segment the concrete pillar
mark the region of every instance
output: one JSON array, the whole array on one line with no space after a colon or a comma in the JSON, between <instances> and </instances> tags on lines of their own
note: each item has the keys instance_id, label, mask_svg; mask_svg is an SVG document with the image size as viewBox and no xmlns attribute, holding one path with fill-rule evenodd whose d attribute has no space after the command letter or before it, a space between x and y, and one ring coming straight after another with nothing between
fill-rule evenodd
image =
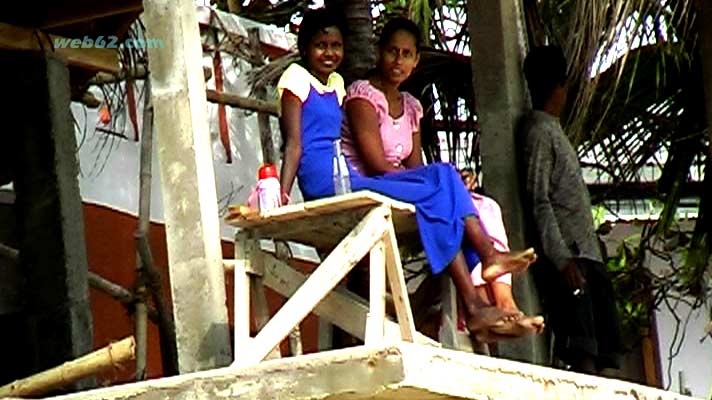
<instances>
[{"instance_id":1,"label":"concrete pillar","mask_svg":"<svg viewBox=\"0 0 712 400\"><path fill-rule=\"evenodd\" d=\"M216 189L202 65L202 51L195 7L193 0L144 0L144 21L148 38L162 39L163 48L149 48L148 53L154 115L154 128L156 133L165 217L171 289L176 330L179 369L181 373L208 369L228 365L231 360L231 353L219 227Z\"/></svg>"},{"instance_id":2,"label":"concrete pillar","mask_svg":"<svg viewBox=\"0 0 712 400\"><path fill-rule=\"evenodd\" d=\"M78 183L77 149L70 107L69 73L66 64L55 56L38 53L0 52L0 80L5 94L10 97L0 112L6 147L10 142L16 198L14 204L20 272L25 285L22 292L24 316L26 320L23 356L34 372L53 367L91 351L93 342L91 314L88 291L88 269L83 221L83 211Z\"/></svg>"},{"instance_id":3,"label":"concrete pillar","mask_svg":"<svg viewBox=\"0 0 712 400\"><path fill-rule=\"evenodd\" d=\"M468 5L468 22L471 39L473 82L477 112L482 131L481 144L483 186L501 205L512 249L522 249L525 245L524 217L516 156L512 157L516 150L515 136L518 123L527 107L528 101L522 69L525 47L522 6L519 0L469 0ZM539 363L545 361L545 345L541 338L530 337L499 344L500 355L508 358ZM530 276L522 274L514 279L514 295L521 309L529 315L540 311L537 293Z\"/></svg>"}]
</instances>

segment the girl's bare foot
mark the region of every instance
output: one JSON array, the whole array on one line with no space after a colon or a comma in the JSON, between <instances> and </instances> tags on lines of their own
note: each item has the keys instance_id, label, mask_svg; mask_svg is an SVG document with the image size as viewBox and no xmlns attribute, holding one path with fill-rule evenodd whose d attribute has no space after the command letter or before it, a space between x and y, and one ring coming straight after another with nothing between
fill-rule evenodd
<instances>
[{"instance_id":1,"label":"girl's bare foot","mask_svg":"<svg viewBox=\"0 0 712 400\"><path fill-rule=\"evenodd\" d=\"M479 331L491 329L498 326L503 327L514 322L516 319L516 314L514 313L502 310L494 306L486 306L477 309L467 317L466 315L466 325L468 330L473 334Z\"/></svg>"},{"instance_id":2,"label":"girl's bare foot","mask_svg":"<svg viewBox=\"0 0 712 400\"><path fill-rule=\"evenodd\" d=\"M535 316L531 317L529 316L525 316L517 321L517 324L521 326L536 335L543 333L545 326L545 322L543 316Z\"/></svg>"},{"instance_id":3,"label":"girl's bare foot","mask_svg":"<svg viewBox=\"0 0 712 400\"><path fill-rule=\"evenodd\" d=\"M509 336L513 338L539 334L544 330L544 318L541 316L537 316L531 317L522 315L515 320L496 326L490 328L491 332L498 335Z\"/></svg>"},{"instance_id":4,"label":"girl's bare foot","mask_svg":"<svg viewBox=\"0 0 712 400\"><path fill-rule=\"evenodd\" d=\"M483 261L482 277L486 282L491 282L503 275L509 273L514 273L523 271L527 269L531 263L535 261L537 257L533 247L521 252L511 252L507 253L497 252L488 261L488 265L485 266Z\"/></svg>"}]
</instances>

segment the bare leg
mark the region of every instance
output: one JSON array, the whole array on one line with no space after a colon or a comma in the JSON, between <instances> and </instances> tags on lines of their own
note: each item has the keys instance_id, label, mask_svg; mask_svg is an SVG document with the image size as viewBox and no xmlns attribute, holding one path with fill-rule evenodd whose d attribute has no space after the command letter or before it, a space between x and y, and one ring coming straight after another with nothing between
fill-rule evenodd
<instances>
[{"instance_id":1,"label":"bare leg","mask_svg":"<svg viewBox=\"0 0 712 400\"><path fill-rule=\"evenodd\" d=\"M512 293L512 289L510 285L506 283L498 282L494 282L490 284L490 285L493 296L494 304L501 309L519 313L521 312L518 307L513 297Z\"/></svg>"},{"instance_id":2,"label":"bare leg","mask_svg":"<svg viewBox=\"0 0 712 400\"><path fill-rule=\"evenodd\" d=\"M476 293L482 304L492 305L496 305L493 301L491 296L490 295L487 285L481 285L479 286L475 286L475 289Z\"/></svg>"},{"instance_id":3,"label":"bare leg","mask_svg":"<svg viewBox=\"0 0 712 400\"><path fill-rule=\"evenodd\" d=\"M519 310L512 294L512 289L510 285L502 282L495 282L490 285L494 300L497 307L510 312L516 312L517 316L513 319L515 324L506 326L493 328L493 331L500 334L504 334L516 336L521 336L535 334L539 334L543 332L545 326L543 317L539 316L527 316Z\"/></svg>"},{"instance_id":4,"label":"bare leg","mask_svg":"<svg viewBox=\"0 0 712 400\"><path fill-rule=\"evenodd\" d=\"M459 294L463 302L467 328L472 333L485 329L491 328L505 322L506 317L513 315L513 313L501 310L484 302L475 289L468 271L464 257L459 251L447 269Z\"/></svg>"},{"instance_id":5,"label":"bare leg","mask_svg":"<svg viewBox=\"0 0 712 400\"><path fill-rule=\"evenodd\" d=\"M483 266L482 275L484 280L491 282L500 276L508 273L524 271L530 264L536 260L536 255L532 248L518 253L504 253L496 251L489 236L485 233L481 226L478 218L474 217L468 217L464 219L465 225L466 237L473 249L475 249L479 255Z\"/></svg>"}]
</instances>

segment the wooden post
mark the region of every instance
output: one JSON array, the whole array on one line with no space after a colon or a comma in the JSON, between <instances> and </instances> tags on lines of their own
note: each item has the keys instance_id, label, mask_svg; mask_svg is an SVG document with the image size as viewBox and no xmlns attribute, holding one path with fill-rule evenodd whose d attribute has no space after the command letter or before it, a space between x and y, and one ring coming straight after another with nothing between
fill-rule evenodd
<instances>
[{"instance_id":1,"label":"wooden post","mask_svg":"<svg viewBox=\"0 0 712 400\"><path fill-rule=\"evenodd\" d=\"M247 311L253 310L255 329L258 332L266 325L270 317L269 309L263 283L264 269L264 260L265 254L261 251L258 240L253 239L249 231L245 231L241 236L243 241L246 240L244 248L244 267L249 279L249 287L251 306L248 304ZM281 353L279 343L271 351L266 359L272 359L281 358ZM247 314L248 323L252 321L251 315ZM236 350L235 357L239 357L240 353ZM249 343L249 330L247 343ZM237 320L237 314L235 314L235 320ZM245 318L241 315L240 318Z\"/></svg>"},{"instance_id":2,"label":"wooden post","mask_svg":"<svg viewBox=\"0 0 712 400\"><path fill-rule=\"evenodd\" d=\"M366 322L365 345L377 345L382 343L384 338L385 302L386 287L385 254L385 248L384 241L380 240L371 250L370 255L369 271L370 272L369 305L370 307Z\"/></svg>"},{"instance_id":3,"label":"wooden post","mask_svg":"<svg viewBox=\"0 0 712 400\"><path fill-rule=\"evenodd\" d=\"M236 235L235 244L234 293L234 347L235 361L241 358L250 349L250 278L247 271L250 269L251 257L251 253L255 251L256 241L251 238L247 231L243 230Z\"/></svg>"},{"instance_id":4,"label":"wooden post","mask_svg":"<svg viewBox=\"0 0 712 400\"><path fill-rule=\"evenodd\" d=\"M277 162L277 158L275 152L275 148L272 137L269 114L262 112L258 112L258 126L260 134L260 139L262 150L263 162L273 164ZM252 54L252 66L258 66L264 65L264 59L260 42L258 28L251 28L248 32L250 47ZM265 88L261 88L254 91L255 97L260 100L264 100L267 94Z\"/></svg>"},{"instance_id":5,"label":"wooden post","mask_svg":"<svg viewBox=\"0 0 712 400\"><path fill-rule=\"evenodd\" d=\"M215 179L211 141L208 124L206 91L202 64L202 48L195 6L193 0L143 0L146 37L160 38L165 46L148 49L152 98L166 225L166 235L177 342L179 370L183 373L220 367L230 363L231 354L225 292Z\"/></svg>"},{"instance_id":6,"label":"wooden post","mask_svg":"<svg viewBox=\"0 0 712 400\"><path fill-rule=\"evenodd\" d=\"M385 238L386 272L390 286L392 295L401 332L401 337L403 341L413 342L416 332L402 266L396 238L392 220L388 218Z\"/></svg>"}]
</instances>

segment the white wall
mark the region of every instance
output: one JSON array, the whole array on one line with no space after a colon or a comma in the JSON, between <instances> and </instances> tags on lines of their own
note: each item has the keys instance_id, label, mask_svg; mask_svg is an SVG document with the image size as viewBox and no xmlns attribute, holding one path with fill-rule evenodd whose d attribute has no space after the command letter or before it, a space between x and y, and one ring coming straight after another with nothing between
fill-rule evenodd
<instances>
[{"instance_id":1,"label":"white wall","mask_svg":"<svg viewBox=\"0 0 712 400\"><path fill-rule=\"evenodd\" d=\"M83 201L106 206L133 215L138 215L140 143L133 140L134 132L126 113L116 116L119 127L128 138L122 138L95 130L98 120L98 110L92 110L73 102L72 110L76 123L77 142L79 146L78 157L81 169L80 188ZM263 161L256 113L230 107L226 107L229 128L232 162L228 164L224 148L220 140L217 114L218 106L209 102L208 108L210 124L210 133L213 146L216 187L221 213L221 234L224 239L232 240L235 229L225 224L223 219L228 204L246 204L248 195L256 182L257 170ZM246 96L250 93L244 76L250 66L245 60L235 59L223 52L224 91ZM152 175L151 219L155 222L163 222L164 218L156 148L154 144ZM294 37L261 25L260 39L282 49L294 43ZM242 23L254 27L257 23L220 13L226 24L237 31L246 32ZM138 96L142 91L141 81L136 89L138 108L139 130L141 129L143 98ZM278 143L280 136L277 118L271 117L273 138ZM316 255L311 250L295 249L296 255L314 259ZM199 6L199 19L209 19L209 9ZM202 64L212 68L212 60L207 53ZM296 187L292 194L293 201L302 201ZM215 89L214 76L206 83L208 88Z\"/></svg>"},{"instance_id":2,"label":"white wall","mask_svg":"<svg viewBox=\"0 0 712 400\"><path fill-rule=\"evenodd\" d=\"M683 320L683 324L679 328L684 329L684 320L688 315L691 309L683 302L677 302L670 300L673 312L663 303L655 313L664 386L679 392L678 372L683 371L686 381L686 385L695 397L708 398L712 389L712 338L708 338L704 342L700 343L705 325L709 320L709 308L702 307L691 314L685 330L686 334L679 350L679 354L672 359L668 357L672 345L676 349L680 341L680 335L675 340L675 314ZM613 230L605 239L610 255L614 254L617 246L624 238L639 236L641 227L639 222L616 223ZM655 273L659 274L670 270L667 262L656 257L649 257L649 268ZM692 222L682 222L685 229L692 229ZM670 367L671 377L666 373Z\"/></svg>"}]
</instances>

